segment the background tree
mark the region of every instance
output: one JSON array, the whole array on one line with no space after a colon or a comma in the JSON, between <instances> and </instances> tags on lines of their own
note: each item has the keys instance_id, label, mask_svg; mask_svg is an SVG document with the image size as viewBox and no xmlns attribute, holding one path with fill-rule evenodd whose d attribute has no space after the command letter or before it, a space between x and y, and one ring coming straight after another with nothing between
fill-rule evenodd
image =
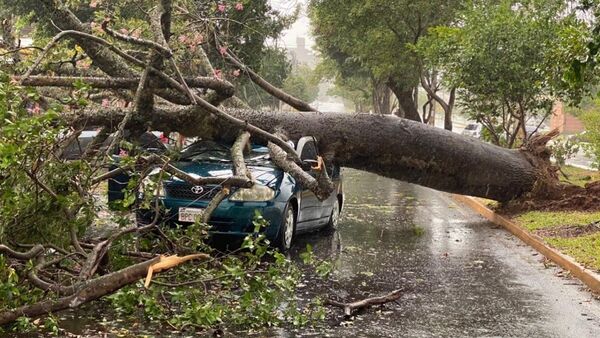
<instances>
[{"instance_id":1,"label":"background tree","mask_svg":"<svg viewBox=\"0 0 600 338\"><path fill-rule=\"evenodd\" d=\"M457 88L461 108L473 119L483 124L491 141L495 144L512 148L530 136L526 129L528 122L537 125L551 114L554 102L565 95L563 89L563 77L569 65L559 54L582 43L584 36L572 33L582 26L574 15L559 15L565 11L565 5L558 1L527 1L516 4L512 1L492 2L473 2L471 7L461 12L457 25L432 28L429 36L418 43L427 63L443 71L442 76L448 87Z\"/></svg>"},{"instance_id":2,"label":"background tree","mask_svg":"<svg viewBox=\"0 0 600 338\"><path fill-rule=\"evenodd\" d=\"M327 57L320 60L316 70L316 76L323 79L331 80L334 87L327 92L331 95L342 97L345 101L350 102L354 107L354 112L365 112L372 111L377 114L388 114L392 113L392 100L389 89L385 83L380 82L372 75L370 71L348 57L335 59Z\"/></svg>"},{"instance_id":3,"label":"background tree","mask_svg":"<svg viewBox=\"0 0 600 338\"><path fill-rule=\"evenodd\" d=\"M268 82L279 88L283 87L285 82L292 73L292 66L287 57L287 52L283 49L275 47L270 47L265 49L264 55L257 70ZM238 76L240 97L252 107L257 108L279 109L280 103L278 99L267 93L251 81L244 77L240 78Z\"/></svg>"},{"instance_id":4,"label":"background tree","mask_svg":"<svg viewBox=\"0 0 600 338\"><path fill-rule=\"evenodd\" d=\"M366 69L376 79L375 83L384 82L390 88L397 98L402 116L417 121L422 121L418 109L416 89L420 85L421 69L421 58L410 46L426 35L429 27L444 24L453 20L455 11L462 5L463 1L415 1L395 0L391 1L379 0L366 1L352 0L348 1L336 0L314 0L310 2L309 9L318 48L325 57L336 60L338 65L342 65L350 58Z\"/></svg>"},{"instance_id":5,"label":"background tree","mask_svg":"<svg viewBox=\"0 0 600 338\"><path fill-rule=\"evenodd\" d=\"M303 65L295 66L292 71L284 81L282 87L284 91L306 102L313 102L317 97L319 93L319 86L320 78L316 77L313 70L309 66Z\"/></svg>"}]
</instances>

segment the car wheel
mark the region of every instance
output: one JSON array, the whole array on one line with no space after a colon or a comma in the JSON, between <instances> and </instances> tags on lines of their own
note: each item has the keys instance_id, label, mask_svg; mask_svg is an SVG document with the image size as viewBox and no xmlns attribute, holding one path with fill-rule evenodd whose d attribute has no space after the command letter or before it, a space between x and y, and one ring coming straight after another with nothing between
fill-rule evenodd
<instances>
[{"instance_id":1,"label":"car wheel","mask_svg":"<svg viewBox=\"0 0 600 338\"><path fill-rule=\"evenodd\" d=\"M327 228L332 229L337 229L338 227L339 220L340 214L339 205L339 201L336 199L331 212L329 220L327 224Z\"/></svg>"},{"instance_id":2,"label":"car wheel","mask_svg":"<svg viewBox=\"0 0 600 338\"><path fill-rule=\"evenodd\" d=\"M295 212L294 207L290 204L288 204L285 209L283 215L283 220L281 225L279 231L277 238L276 245L282 252L287 252L291 248L293 241L295 232L296 224Z\"/></svg>"}]
</instances>

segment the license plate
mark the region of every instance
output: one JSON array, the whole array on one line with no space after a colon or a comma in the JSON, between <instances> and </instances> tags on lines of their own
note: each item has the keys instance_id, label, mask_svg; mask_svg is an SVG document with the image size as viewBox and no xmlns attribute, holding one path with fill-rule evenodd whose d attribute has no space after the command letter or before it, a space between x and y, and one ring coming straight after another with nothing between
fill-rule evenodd
<instances>
[{"instance_id":1,"label":"license plate","mask_svg":"<svg viewBox=\"0 0 600 338\"><path fill-rule=\"evenodd\" d=\"M204 213L204 209L192 208L185 208L181 207L180 209L179 207L178 220L181 222L189 222L193 223L197 220L201 218Z\"/></svg>"}]
</instances>

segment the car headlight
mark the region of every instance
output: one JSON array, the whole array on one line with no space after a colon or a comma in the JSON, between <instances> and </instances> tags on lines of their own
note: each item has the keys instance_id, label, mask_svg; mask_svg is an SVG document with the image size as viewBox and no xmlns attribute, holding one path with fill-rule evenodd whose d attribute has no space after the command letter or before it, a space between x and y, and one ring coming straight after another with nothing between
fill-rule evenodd
<instances>
[{"instance_id":1,"label":"car headlight","mask_svg":"<svg viewBox=\"0 0 600 338\"><path fill-rule=\"evenodd\" d=\"M255 184L250 188L241 188L234 192L229 198L230 201L234 201L245 202L245 201L262 202L272 200L275 196L275 191L267 186Z\"/></svg>"}]
</instances>

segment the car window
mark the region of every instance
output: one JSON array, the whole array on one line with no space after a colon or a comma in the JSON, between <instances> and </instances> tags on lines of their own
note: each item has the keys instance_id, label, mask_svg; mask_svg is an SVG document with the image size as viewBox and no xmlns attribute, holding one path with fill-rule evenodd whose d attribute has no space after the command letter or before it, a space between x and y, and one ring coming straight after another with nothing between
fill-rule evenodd
<instances>
[{"instance_id":1,"label":"car window","mask_svg":"<svg viewBox=\"0 0 600 338\"><path fill-rule=\"evenodd\" d=\"M301 151L300 158L302 160L316 160L318 155L316 145L314 141L307 141L304 145Z\"/></svg>"}]
</instances>

